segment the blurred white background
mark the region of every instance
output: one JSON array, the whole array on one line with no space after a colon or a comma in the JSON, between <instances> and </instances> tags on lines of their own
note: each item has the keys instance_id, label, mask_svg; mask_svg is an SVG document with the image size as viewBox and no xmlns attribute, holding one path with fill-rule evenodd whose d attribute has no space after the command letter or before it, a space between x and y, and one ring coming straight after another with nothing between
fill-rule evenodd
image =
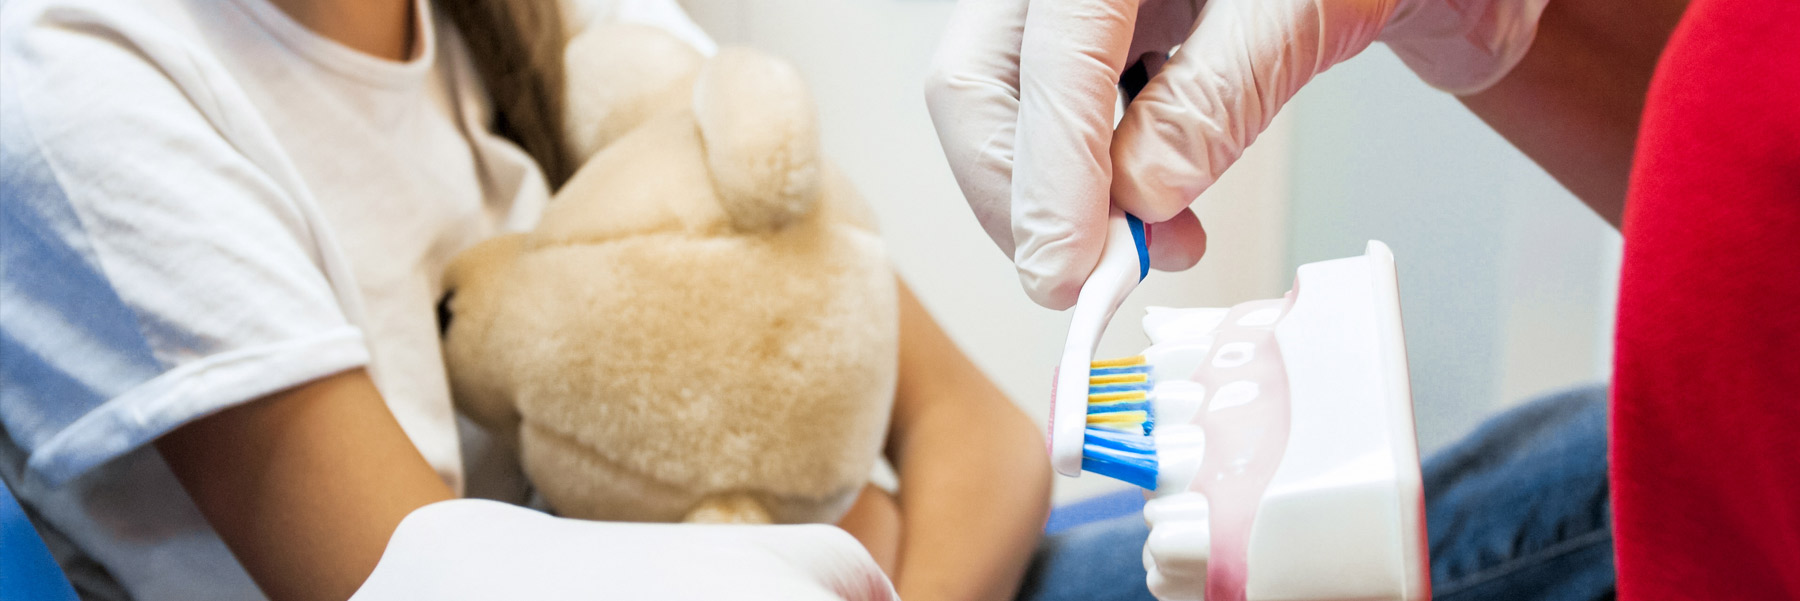
<instances>
[{"instance_id":1,"label":"blurred white background","mask_svg":"<svg viewBox=\"0 0 1800 601\"><path fill-rule=\"evenodd\" d=\"M1604 380L1609 372L1612 311L1619 243L1618 234L1450 97L1420 84L1384 46L1378 46L1318 78L1288 107L1245 157L1194 205L1209 232L1209 252L1198 268L1179 274L1153 273L1120 312L1100 348L1104 356L1132 355L1147 345L1137 321L1145 305L1220 306L1282 294L1301 263L1359 254L1366 239L1384 240L1397 257L1419 439L1426 453L1453 441L1491 413L1540 393L1578 383ZM1010 264L974 222L946 165L923 101L921 85L953 3L945 0L680 0L696 21L721 43L755 46L796 62L816 93L826 153L845 169L877 212L898 269L965 352L1040 424L1046 416L1050 377L1066 330L1067 316L1040 308L1023 296ZM1058 503L1125 487L1096 475L1057 481Z\"/></svg>"}]
</instances>

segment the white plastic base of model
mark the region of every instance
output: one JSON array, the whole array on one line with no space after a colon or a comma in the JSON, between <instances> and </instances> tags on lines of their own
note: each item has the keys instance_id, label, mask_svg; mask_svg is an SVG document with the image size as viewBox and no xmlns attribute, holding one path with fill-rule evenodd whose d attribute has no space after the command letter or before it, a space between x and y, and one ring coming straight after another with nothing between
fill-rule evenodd
<instances>
[{"instance_id":1,"label":"white plastic base of model","mask_svg":"<svg viewBox=\"0 0 1800 601\"><path fill-rule=\"evenodd\" d=\"M1426 600L1429 596L1422 491L1393 259L1386 245L1371 240L1364 256L1308 264L1299 267L1294 305L1274 328L1290 384L1291 422L1286 450L1261 500L1248 540L1246 599L1250 601ZM1207 498L1190 490L1205 434L1189 423L1206 395L1181 379L1206 357L1207 333L1225 316L1226 309L1154 309L1144 322L1156 345L1146 352L1158 375L1156 435L1163 472L1158 491L1144 512L1153 529L1144 553L1152 592L1165 601L1204 598L1211 539Z\"/></svg>"}]
</instances>

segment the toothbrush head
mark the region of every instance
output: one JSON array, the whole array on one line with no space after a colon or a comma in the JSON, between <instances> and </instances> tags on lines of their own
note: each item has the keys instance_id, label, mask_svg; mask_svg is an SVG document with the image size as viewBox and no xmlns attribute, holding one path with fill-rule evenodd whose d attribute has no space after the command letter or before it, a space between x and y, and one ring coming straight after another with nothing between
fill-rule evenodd
<instances>
[{"instance_id":1,"label":"toothbrush head","mask_svg":"<svg viewBox=\"0 0 1800 601\"><path fill-rule=\"evenodd\" d=\"M1151 490L1157 489L1158 464L1152 431L1154 426L1151 369L1143 355L1126 358L1092 362L1090 370L1086 425L1082 451L1082 470L1110 477Z\"/></svg>"}]
</instances>

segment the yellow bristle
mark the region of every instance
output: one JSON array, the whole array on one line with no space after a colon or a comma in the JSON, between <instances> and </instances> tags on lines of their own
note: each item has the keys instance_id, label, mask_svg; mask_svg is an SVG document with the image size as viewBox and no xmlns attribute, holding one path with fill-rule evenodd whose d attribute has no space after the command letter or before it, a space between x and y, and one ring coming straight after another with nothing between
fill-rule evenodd
<instances>
[{"instance_id":1,"label":"yellow bristle","mask_svg":"<svg viewBox=\"0 0 1800 601\"><path fill-rule=\"evenodd\" d=\"M1143 400L1147 398L1147 394L1143 391L1126 391L1122 392L1118 392L1098 394L1089 394L1088 399L1089 404L1120 401L1135 400Z\"/></svg>"},{"instance_id":2,"label":"yellow bristle","mask_svg":"<svg viewBox=\"0 0 1800 601\"><path fill-rule=\"evenodd\" d=\"M1123 426L1141 424L1147 420L1147 411L1125 411L1112 413L1094 414L1087 415L1087 423L1093 425L1116 425Z\"/></svg>"},{"instance_id":3,"label":"yellow bristle","mask_svg":"<svg viewBox=\"0 0 1800 601\"><path fill-rule=\"evenodd\" d=\"M1135 373L1133 374L1121 374L1094 376L1090 376L1090 385L1096 385L1126 383L1140 383L1148 381L1148 374L1142 373Z\"/></svg>"},{"instance_id":4,"label":"yellow bristle","mask_svg":"<svg viewBox=\"0 0 1800 601\"><path fill-rule=\"evenodd\" d=\"M1147 359L1142 355L1121 358L1092 361L1091 368L1098 369L1098 368L1121 367L1145 364Z\"/></svg>"}]
</instances>

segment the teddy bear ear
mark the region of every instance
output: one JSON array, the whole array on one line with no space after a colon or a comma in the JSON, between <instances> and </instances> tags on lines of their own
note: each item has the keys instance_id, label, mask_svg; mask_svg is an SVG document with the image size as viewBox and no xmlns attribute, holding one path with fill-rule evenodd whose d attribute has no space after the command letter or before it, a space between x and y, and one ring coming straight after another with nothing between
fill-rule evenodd
<instances>
[{"instance_id":1,"label":"teddy bear ear","mask_svg":"<svg viewBox=\"0 0 1800 601\"><path fill-rule=\"evenodd\" d=\"M821 175L818 135L814 104L798 71L787 62L753 50L732 47L720 51L700 72L693 93L693 108L719 201L733 226L740 231L753 232L778 230L811 212L818 201Z\"/></svg>"},{"instance_id":2,"label":"teddy bear ear","mask_svg":"<svg viewBox=\"0 0 1800 601\"><path fill-rule=\"evenodd\" d=\"M685 101L691 94L694 79L704 59L695 48L665 31L646 25L606 23L592 25L569 41L565 48L565 128L576 163L580 164L651 117L666 111L668 106Z\"/></svg>"}]
</instances>

